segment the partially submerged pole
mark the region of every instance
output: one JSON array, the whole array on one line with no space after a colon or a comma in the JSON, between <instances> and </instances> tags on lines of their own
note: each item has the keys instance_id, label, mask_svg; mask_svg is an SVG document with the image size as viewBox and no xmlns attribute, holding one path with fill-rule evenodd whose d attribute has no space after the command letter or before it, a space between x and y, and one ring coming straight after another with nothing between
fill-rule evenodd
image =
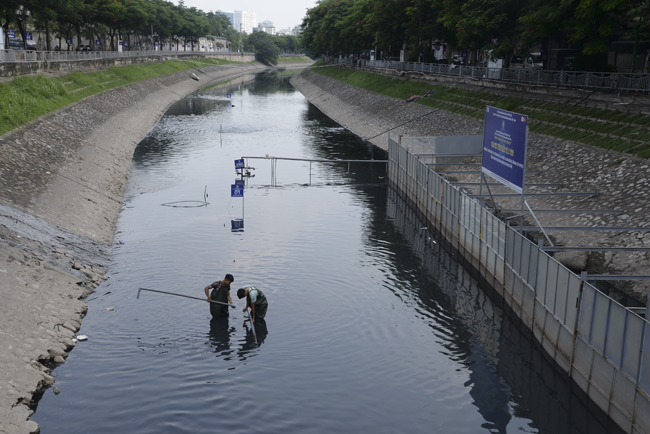
<instances>
[{"instance_id":1,"label":"partially submerged pole","mask_svg":"<svg viewBox=\"0 0 650 434\"><path fill-rule=\"evenodd\" d=\"M204 301L207 301L203 298L202 298L191 296L163 291L144 288L139 288L138 290L137 297L135 298L139 299L141 290L142 291L147 291L160 293L170 295L193 299ZM235 306L231 304L217 301L213 300L209 301L212 303L224 305L234 308Z\"/></svg>"}]
</instances>

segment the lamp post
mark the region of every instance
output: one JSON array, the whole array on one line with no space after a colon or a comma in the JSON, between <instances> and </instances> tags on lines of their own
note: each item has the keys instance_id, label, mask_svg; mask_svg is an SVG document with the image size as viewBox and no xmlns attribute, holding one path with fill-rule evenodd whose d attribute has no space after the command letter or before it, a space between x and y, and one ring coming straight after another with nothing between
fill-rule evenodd
<instances>
[{"instance_id":1,"label":"lamp post","mask_svg":"<svg viewBox=\"0 0 650 434\"><path fill-rule=\"evenodd\" d=\"M30 11L25 8L21 5L15 12L16 20L18 24L19 30L23 39L23 46L25 50L27 49L26 34L23 26L24 22L30 15Z\"/></svg>"}]
</instances>

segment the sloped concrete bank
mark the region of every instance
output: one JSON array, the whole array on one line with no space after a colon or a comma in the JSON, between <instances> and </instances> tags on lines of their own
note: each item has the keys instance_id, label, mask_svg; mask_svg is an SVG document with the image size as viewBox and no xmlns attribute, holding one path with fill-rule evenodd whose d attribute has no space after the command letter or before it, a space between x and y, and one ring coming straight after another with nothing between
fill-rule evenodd
<instances>
[{"instance_id":1,"label":"sloped concrete bank","mask_svg":"<svg viewBox=\"0 0 650 434\"><path fill-rule=\"evenodd\" d=\"M548 136L531 133L528 139L527 170L542 172L527 177L526 183L562 184L560 188L528 186L527 193L562 191L567 192L595 192L599 195L562 197L558 196L528 197L527 201L533 209L579 209L616 210L617 214L563 214L541 213L537 215L543 226L618 227L650 227L649 207L650 201L650 162L616 152L608 151ZM401 100L363 90L318 74L310 70L305 70L291 81L316 107L343 126L381 148L387 149L388 129L392 136L439 136L483 134L483 124L478 120L412 103L403 105ZM555 257L576 272L585 270L593 274L650 275L650 255L646 252L609 252L558 253ZM583 247L607 246L650 247L650 236L649 232L554 231L549 234L556 245ZM611 296L624 300L628 295L644 302L650 288L647 282L629 281L616 286L622 292ZM520 209L520 198L498 198L497 203L504 209ZM479 175L463 175L453 174L446 177L453 181L479 182ZM503 187L491 186L492 194L513 192ZM526 224L534 227L535 222L528 218ZM466 187L470 191L479 189Z\"/></svg>"},{"instance_id":2,"label":"sloped concrete bank","mask_svg":"<svg viewBox=\"0 0 650 434\"><path fill-rule=\"evenodd\" d=\"M114 89L98 94L44 117L0 138L0 366L0 433L20 434L38 432L40 427L29 419L39 396L46 388L54 385L54 378L50 375L57 364L64 363L68 352L75 346L75 338L87 309L83 298L105 278L117 217L122 205L122 196L128 180L134 148L172 103L212 81L225 81L240 75L266 70L264 65L248 63L216 66L182 72ZM199 82L191 78L192 72L201 78Z\"/></svg>"}]
</instances>

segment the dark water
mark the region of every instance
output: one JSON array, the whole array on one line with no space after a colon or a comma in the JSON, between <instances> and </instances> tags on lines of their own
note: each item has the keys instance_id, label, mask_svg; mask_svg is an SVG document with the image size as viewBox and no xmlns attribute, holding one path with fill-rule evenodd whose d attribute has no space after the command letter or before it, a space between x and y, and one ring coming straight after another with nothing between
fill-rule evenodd
<instances>
[{"instance_id":1,"label":"dark water","mask_svg":"<svg viewBox=\"0 0 650 434\"><path fill-rule=\"evenodd\" d=\"M175 104L136 150L125 206L121 213L110 277L91 298L81 332L90 338L73 349L66 364L53 371L61 394L45 393L34 416L44 433L331 433L507 433L614 433L607 420L590 410L531 342L480 289L464 270L420 230L421 225L386 186L383 165L352 165L312 164L297 162L278 161L275 187L271 187L272 174L269 160L248 160L256 176L247 180L244 200L229 196L235 179L234 160L244 155L313 158L382 159L386 156L325 117L290 86L286 78L258 75L252 83L195 94ZM228 321L211 321L207 303L149 292L136 299L137 288L144 287L202 297L204 286L228 273L235 275L233 290L247 283L259 287L268 297L267 334L258 328L258 346L237 299ZM232 231L232 220L244 219L244 231ZM196 208L207 186L209 206ZM189 207L161 206L178 201L195 201L175 204Z\"/></svg>"}]
</instances>

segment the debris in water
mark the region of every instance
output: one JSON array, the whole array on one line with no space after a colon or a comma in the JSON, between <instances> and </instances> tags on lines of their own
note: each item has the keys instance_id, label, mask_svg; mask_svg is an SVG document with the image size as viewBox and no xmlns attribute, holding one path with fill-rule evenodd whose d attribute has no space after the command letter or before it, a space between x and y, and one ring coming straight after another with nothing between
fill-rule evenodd
<instances>
[{"instance_id":1,"label":"debris in water","mask_svg":"<svg viewBox=\"0 0 650 434\"><path fill-rule=\"evenodd\" d=\"M88 340L88 337L85 335L76 335L76 339L79 341L84 341Z\"/></svg>"},{"instance_id":2,"label":"debris in water","mask_svg":"<svg viewBox=\"0 0 650 434\"><path fill-rule=\"evenodd\" d=\"M114 311L114 307L107 307L109 308L105 308L104 310L109 311Z\"/></svg>"}]
</instances>

